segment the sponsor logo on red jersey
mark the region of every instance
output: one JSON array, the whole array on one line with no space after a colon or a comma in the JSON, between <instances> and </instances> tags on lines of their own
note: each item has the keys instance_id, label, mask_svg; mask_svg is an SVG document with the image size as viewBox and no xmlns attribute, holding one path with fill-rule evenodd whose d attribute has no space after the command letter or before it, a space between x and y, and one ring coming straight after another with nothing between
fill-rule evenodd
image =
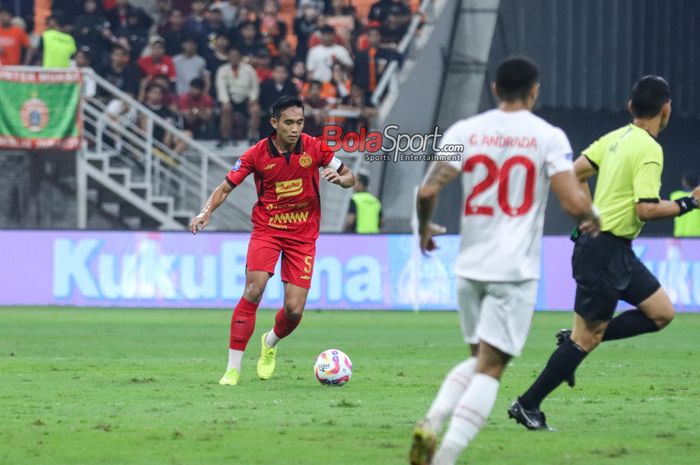
<instances>
[{"instance_id":1,"label":"sponsor logo on red jersey","mask_svg":"<svg viewBox=\"0 0 700 465\"><path fill-rule=\"evenodd\" d=\"M275 191L277 195L278 200L282 198L297 196L303 192L303 184L302 179L296 179L292 180L284 181L279 181L275 183Z\"/></svg>"}]
</instances>

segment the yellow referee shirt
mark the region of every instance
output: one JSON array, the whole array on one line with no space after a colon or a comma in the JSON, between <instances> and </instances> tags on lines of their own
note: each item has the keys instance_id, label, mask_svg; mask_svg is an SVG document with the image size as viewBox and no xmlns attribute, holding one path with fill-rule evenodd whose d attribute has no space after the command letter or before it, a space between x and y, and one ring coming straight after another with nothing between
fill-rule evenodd
<instances>
[{"instance_id":1,"label":"yellow referee shirt","mask_svg":"<svg viewBox=\"0 0 700 465\"><path fill-rule=\"evenodd\" d=\"M598 170L598 177L595 190L594 203L600 211L601 229L617 236L632 239L638 236L644 224L636 215L635 204L640 201L660 201L661 174L663 167L663 150L654 138L644 129L630 124L604 135L582 152Z\"/></svg>"}]
</instances>

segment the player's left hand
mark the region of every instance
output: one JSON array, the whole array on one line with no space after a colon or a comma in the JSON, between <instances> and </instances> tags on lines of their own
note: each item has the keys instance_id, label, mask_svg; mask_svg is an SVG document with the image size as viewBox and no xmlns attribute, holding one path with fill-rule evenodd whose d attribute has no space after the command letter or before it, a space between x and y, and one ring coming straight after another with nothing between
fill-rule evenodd
<instances>
[{"instance_id":1,"label":"player's left hand","mask_svg":"<svg viewBox=\"0 0 700 465\"><path fill-rule=\"evenodd\" d=\"M434 240L434 236L438 235L445 234L447 230L444 226L429 223L423 230L419 231L420 239L420 246L421 252L425 255L430 252L438 248Z\"/></svg>"},{"instance_id":2,"label":"player's left hand","mask_svg":"<svg viewBox=\"0 0 700 465\"><path fill-rule=\"evenodd\" d=\"M337 171L327 167L323 169L322 173L322 177L329 182L330 182L337 185L341 185L342 180L340 175Z\"/></svg>"}]
</instances>

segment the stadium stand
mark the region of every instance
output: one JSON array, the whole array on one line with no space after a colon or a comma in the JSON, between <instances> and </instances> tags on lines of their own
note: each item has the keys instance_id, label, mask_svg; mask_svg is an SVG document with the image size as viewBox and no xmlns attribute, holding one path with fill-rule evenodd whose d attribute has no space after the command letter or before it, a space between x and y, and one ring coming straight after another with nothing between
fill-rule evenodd
<instances>
[{"instance_id":1,"label":"stadium stand","mask_svg":"<svg viewBox=\"0 0 700 465\"><path fill-rule=\"evenodd\" d=\"M300 60L307 64L307 51L316 47L316 56L326 60L329 67L338 61L330 46L321 44L320 28L333 27L336 41L352 57L343 61L335 74L323 72L324 98L330 111L340 106L352 106L357 99L350 99L353 80L367 80L367 72L371 74L372 86L362 83L366 97L364 105L373 106L371 98L374 87L389 63L402 60L400 54L385 51L394 51L405 33L413 11L417 11L419 0L325 0L268 0L264 2L232 0L197 0L190 2L175 0L86 0L34 0L26 2L3 1L2 5L19 17L25 18L25 27L34 40L27 64L39 64L45 30L55 28L54 23L63 23L96 72L120 87L133 84L121 74L116 76L109 56L116 48L129 52L129 73L133 65L138 65L140 86L135 96L144 103L146 88L163 73L169 78L165 91L165 107L177 114L176 102L189 88L189 82L178 82L178 71L191 80L196 77L204 79L205 89L216 102L227 101L229 96L222 97L214 84L220 67L227 65L226 47L240 47L244 60L255 68L260 85L271 77L271 70L278 60L286 64L291 79L293 65ZM211 130L193 134L198 138L221 139L220 122L221 106L217 104ZM307 97L309 76L316 73L315 69L307 70L306 76L297 76L296 87L303 98ZM353 64L359 53L366 55L369 48L378 48L370 52L370 64L358 68L365 76L358 76ZM246 119L248 111L237 105L237 126L261 127L268 131L268 125L250 124ZM183 59L182 43L188 39L195 40L196 50ZM380 44L368 43L367 32L370 27L381 33ZM234 137L241 139L263 137L268 134L246 134L246 130L233 130ZM216 43L219 36L225 36L229 43L217 48ZM338 121L325 111L321 123ZM172 63L179 55L181 64L178 70Z\"/></svg>"}]
</instances>

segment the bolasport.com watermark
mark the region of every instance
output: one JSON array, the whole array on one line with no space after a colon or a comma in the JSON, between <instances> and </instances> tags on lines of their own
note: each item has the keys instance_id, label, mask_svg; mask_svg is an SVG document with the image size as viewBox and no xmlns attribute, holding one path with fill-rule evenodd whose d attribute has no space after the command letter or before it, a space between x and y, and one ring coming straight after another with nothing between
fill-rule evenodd
<instances>
[{"instance_id":1,"label":"bolasport.com watermark","mask_svg":"<svg viewBox=\"0 0 700 465\"><path fill-rule=\"evenodd\" d=\"M426 161L460 161L465 145L459 144L438 145L442 136L437 125L432 133L402 133L398 125L392 124L387 126L381 131L369 131L364 127L357 131L345 131L341 125L324 125L321 137L323 149L336 152L341 151L351 154L362 154L366 162L388 162L411 161L415 162Z\"/></svg>"}]
</instances>

